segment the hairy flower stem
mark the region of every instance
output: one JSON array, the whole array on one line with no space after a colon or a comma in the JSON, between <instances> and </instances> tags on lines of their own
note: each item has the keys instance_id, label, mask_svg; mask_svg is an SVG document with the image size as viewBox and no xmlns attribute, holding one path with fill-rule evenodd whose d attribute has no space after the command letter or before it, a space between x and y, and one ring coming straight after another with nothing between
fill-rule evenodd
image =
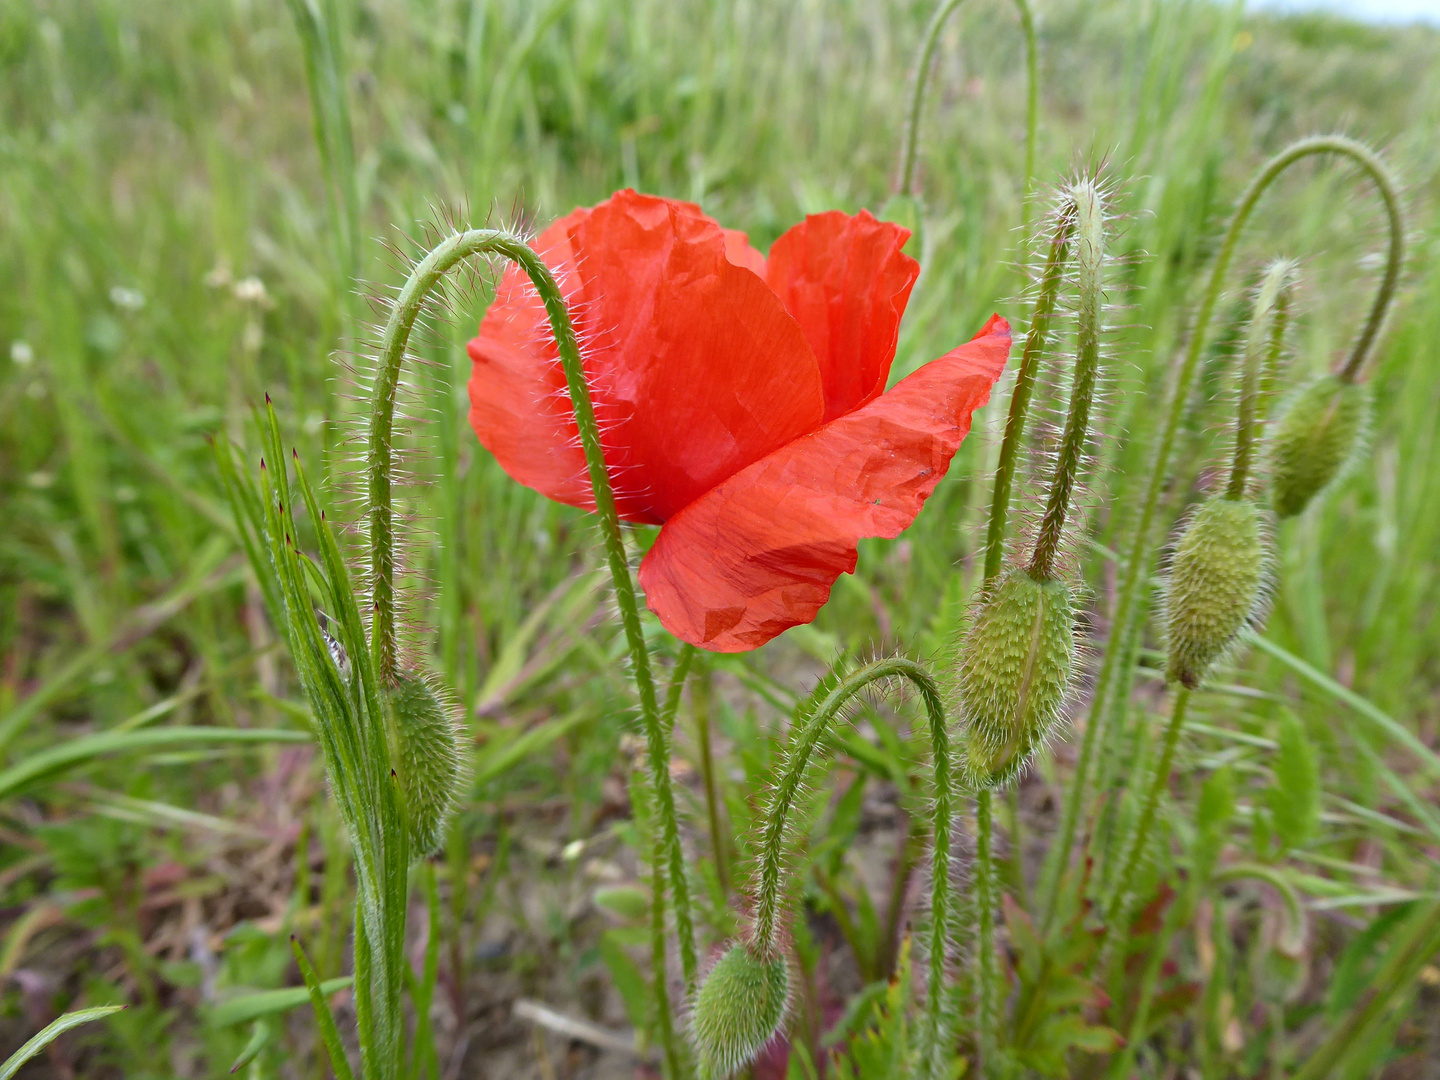
<instances>
[{"instance_id":1,"label":"hairy flower stem","mask_svg":"<svg viewBox=\"0 0 1440 1080\"><path fill-rule=\"evenodd\" d=\"M1005 432L999 455L987 530L984 579L987 590L1002 569L1008 512L1014 478L1040 362L1046 349L1076 220L1074 200L1066 197L1057 211L1048 256L1040 278L1039 288L1010 403Z\"/></svg>"},{"instance_id":2,"label":"hairy flower stem","mask_svg":"<svg viewBox=\"0 0 1440 1080\"><path fill-rule=\"evenodd\" d=\"M1103 912L1107 932L1101 956L1102 969L1108 957L1118 964L1122 960L1114 954L1129 930L1128 923L1133 901L1134 880L1147 847L1161 798L1168 785L1173 759L1183 727L1191 690L1182 687L1178 689L1173 700L1171 717L1165 732L1160 756L1144 799L1138 819L1126 850L1110 901Z\"/></svg>"},{"instance_id":3,"label":"hairy flower stem","mask_svg":"<svg viewBox=\"0 0 1440 1080\"><path fill-rule=\"evenodd\" d=\"M982 1078L992 1074L995 1066L996 1032L999 1024L998 985L995 940L996 881L993 847L993 789L986 788L976 792L976 815L975 902L977 907L978 967L976 1034L979 1057L977 1075Z\"/></svg>"},{"instance_id":4,"label":"hairy flower stem","mask_svg":"<svg viewBox=\"0 0 1440 1080\"><path fill-rule=\"evenodd\" d=\"M1193 389L1208 329L1241 233L1259 199L1279 175L1295 163L1318 154L1336 154L1350 158L1368 174L1379 190L1390 223L1387 265L1369 315L1340 374L1342 379L1356 378L1379 331L1396 288L1403 256L1403 226L1394 181L1378 158L1362 144L1339 135L1301 139L1267 162L1242 194L1225 232L1185 353L1173 383L1163 423L1154 450L1150 472L1131 543L1123 568L1123 577L1111 623L1110 647L1106 648L1092 697L1090 711L1062 814L1060 829L1047 864L1045 879L1046 907L1042 927L1047 931L1056 909L1058 883L1073 846L1081 808L1088 803L1089 770L1111 692L1128 692L1128 670L1121 676L1119 643L1125 640L1131 620L1136 616L1141 585L1147 579L1154 550L1154 527L1178 432Z\"/></svg>"},{"instance_id":5,"label":"hairy flower stem","mask_svg":"<svg viewBox=\"0 0 1440 1080\"><path fill-rule=\"evenodd\" d=\"M663 910L666 879L673 898L682 967L687 987L693 989L697 964L684 859L669 768L669 734L661 714L621 530L576 335L560 289L542 259L519 237L502 230L472 229L447 236L416 264L393 304L380 340L379 363L373 390L367 452L372 605L371 651L378 677L384 685L394 685L398 674L394 583L395 539L392 499L393 418L397 388L411 330L427 296L448 271L470 256L501 256L515 263L529 278L545 306L565 377L591 482L607 560L639 695L649 774L660 822L653 855L654 893L652 900L662 927L656 940L653 978L659 1020L669 1053L671 1015L665 981Z\"/></svg>"},{"instance_id":6,"label":"hairy flower stem","mask_svg":"<svg viewBox=\"0 0 1440 1080\"><path fill-rule=\"evenodd\" d=\"M899 194L913 197L920 123L929 77L940 35L947 20L964 0L941 0L926 28L914 70L911 97L900 157ZM1038 50L1033 14L1028 0L1014 0L1025 39L1027 83L1025 164L1022 215L1022 234L1028 231L1028 214L1033 191L1038 123Z\"/></svg>"},{"instance_id":7,"label":"hairy flower stem","mask_svg":"<svg viewBox=\"0 0 1440 1080\"><path fill-rule=\"evenodd\" d=\"M1252 317L1252 335L1263 325L1268 333L1263 345L1257 417L1255 421L1258 425L1265 420L1279 384L1285 337L1290 317L1290 307L1296 283L1297 264L1288 260L1275 260L1267 269ZM1252 336L1252 344L1258 344L1257 340Z\"/></svg>"},{"instance_id":8,"label":"hairy flower stem","mask_svg":"<svg viewBox=\"0 0 1440 1080\"><path fill-rule=\"evenodd\" d=\"M1077 323L1077 351L1067 419L1047 505L1028 572L1038 581L1052 580L1079 469L1088 442L1090 418L1099 371L1104 258L1104 214L1099 192L1090 180L1076 184L1071 193L1075 205L1079 303Z\"/></svg>"},{"instance_id":9,"label":"hairy flower stem","mask_svg":"<svg viewBox=\"0 0 1440 1080\"><path fill-rule=\"evenodd\" d=\"M1227 499L1238 500L1245 496L1253 459L1262 398L1269 373L1278 365L1288 314L1288 303L1294 264L1286 260L1276 260L1267 270L1252 313L1240 380L1231 473L1226 492ZM1274 376L1270 375L1269 382L1273 384Z\"/></svg>"},{"instance_id":10,"label":"hairy flower stem","mask_svg":"<svg viewBox=\"0 0 1440 1080\"><path fill-rule=\"evenodd\" d=\"M921 1041L921 1076L941 1076L942 1059L949 1042L945 982L951 901L950 872L950 844L953 784L949 734L939 688L924 667L909 658L893 657L869 663L844 678L825 693L792 736L782 774L765 815L757 870L752 948L761 959L775 955L781 948L783 907L786 899L783 876L789 829L788 815L799 793L811 756L842 719L841 710L855 695L872 683L897 676L907 679L917 688L925 706L932 749L932 884L926 1002Z\"/></svg>"}]
</instances>

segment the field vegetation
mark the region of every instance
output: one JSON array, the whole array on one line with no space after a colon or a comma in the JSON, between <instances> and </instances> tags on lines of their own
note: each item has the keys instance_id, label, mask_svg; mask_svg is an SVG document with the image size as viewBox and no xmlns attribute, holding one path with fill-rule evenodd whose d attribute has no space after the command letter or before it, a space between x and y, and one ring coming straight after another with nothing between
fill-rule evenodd
<instances>
[{"instance_id":1,"label":"field vegetation","mask_svg":"<svg viewBox=\"0 0 1440 1080\"><path fill-rule=\"evenodd\" d=\"M1416 1078L1440 1073L1440 140L1440 34L1198 0L1034 0L1036 117L1031 169L1024 3L970 0L939 25L908 170L902 152L932 0L0 0L0 1051L8 1054L64 1014L99 1009L29 1058L20 1077L489 1078L750 1077ZM868 538L816 618L752 652L712 653L680 643L625 592L656 532L559 504L511 479L467 423L467 350L505 266L552 219L625 188L695 202L762 251L805 214L866 209L910 227L921 272L901 328L891 382L972 337L996 311L1015 329L1008 371L913 525L895 539ZM378 344L401 356L394 490L377 500L372 399ZM408 346L395 327L416 262L458 234L481 253L435 285ZM987 659L1020 620L1052 682L1010 697ZM373 544L396 532L400 675L377 644L389 601L370 592ZM1344 137L1303 148L1230 234L1242 192L1268 160L1309 136ZM1397 235L1405 248L1374 342L1353 354ZM1018 369L1034 342L1029 428L1006 440ZM1307 405L1294 392L1353 356L1361 376ZM1013 468L1008 527L992 496ZM1393 215L1374 180L1395 176Z\"/></svg>"}]
</instances>

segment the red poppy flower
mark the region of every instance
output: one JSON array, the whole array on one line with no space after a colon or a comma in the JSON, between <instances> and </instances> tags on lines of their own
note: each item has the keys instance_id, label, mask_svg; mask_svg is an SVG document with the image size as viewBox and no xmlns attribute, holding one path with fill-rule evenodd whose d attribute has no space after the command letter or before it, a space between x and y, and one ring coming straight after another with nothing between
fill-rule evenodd
<instances>
[{"instance_id":1,"label":"red poppy flower","mask_svg":"<svg viewBox=\"0 0 1440 1080\"><path fill-rule=\"evenodd\" d=\"M814 214L779 238L766 259L739 232L722 228L691 204L623 191L595 207L578 209L547 228L536 247L558 279L577 328L619 514L627 520L663 525L638 574L650 608L676 637L716 652L746 651L815 616L840 573L854 571L860 537L895 537L912 522L945 471L1009 356L1010 332L1006 320L994 315L978 336L885 391L902 315L919 266L900 251L910 233L863 212ZM504 275L476 338L471 341L470 420L480 440L513 478L555 500L593 510L593 496L560 365L542 304L525 276L513 267Z\"/></svg>"}]
</instances>

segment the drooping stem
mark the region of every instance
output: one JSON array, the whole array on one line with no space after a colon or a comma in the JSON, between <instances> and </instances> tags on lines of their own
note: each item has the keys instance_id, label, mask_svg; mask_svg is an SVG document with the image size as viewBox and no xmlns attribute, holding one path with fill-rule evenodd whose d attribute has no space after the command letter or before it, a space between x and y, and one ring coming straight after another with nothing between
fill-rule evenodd
<instances>
[{"instance_id":1,"label":"drooping stem","mask_svg":"<svg viewBox=\"0 0 1440 1080\"><path fill-rule=\"evenodd\" d=\"M1133 892L1135 877L1149 842L1159 804L1168 785L1173 761L1191 694L1187 688L1180 687L1173 700L1171 717L1165 732L1160 757L1145 795L1139 816L1124 855L1111 899L1104 914L1107 931L1102 956L1111 955L1128 930L1128 919L1133 903Z\"/></svg>"},{"instance_id":2,"label":"drooping stem","mask_svg":"<svg viewBox=\"0 0 1440 1080\"><path fill-rule=\"evenodd\" d=\"M987 530L984 578L987 589L1002 569L1006 527L1014 477L1040 362L1046 348L1075 223L1074 200L1066 197L1058 208L1048 256L1040 278L1039 288L1010 403L1006 427L999 455Z\"/></svg>"},{"instance_id":3,"label":"drooping stem","mask_svg":"<svg viewBox=\"0 0 1440 1080\"><path fill-rule=\"evenodd\" d=\"M1088 442L1090 418L1099 371L1104 258L1104 216L1100 195L1092 180L1077 183L1071 191L1076 211L1076 256L1078 271L1077 353L1068 415L1046 509L1028 571L1038 581L1051 581L1079 469Z\"/></svg>"},{"instance_id":4,"label":"drooping stem","mask_svg":"<svg viewBox=\"0 0 1440 1080\"><path fill-rule=\"evenodd\" d=\"M1081 807L1088 803L1088 775L1110 694L1127 688L1114 686L1121 664L1118 643L1124 641L1137 609L1140 589L1149 574L1155 519L1168 474L1177 434L1191 396L1210 323L1240 236L1258 200L1279 175L1296 162L1315 155L1332 153L1346 156L1360 165L1377 185L1386 208L1390 228L1387 266L1370 312L1340 377L1355 378L1379 331L1396 288L1403 256L1403 226L1393 180L1375 155L1359 142L1336 135L1299 140L1267 162L1242 194L1226 230L1199 308L1189 342L1174 380L1131 543L1123 569L1123 576L1111 624L1111 646L1106 648L1092 696L1089 715L1062 813L1060 828L1046 874L1046 930L1056 908L1055 889L1074 842Z\"/></svg>"},{"instance_id":5,"label":"drooping stem","mask_svg":"<svg viewBox=\"0 0 1440 1080\"><path fill-rule=\"evenodd\" d=\"M646 740L647 765L661 828L657 831L654 905L663 906L666 880L673 899L681 960L687 987L694 988L696 960L687 881L669 768L669 738L661 715L622 534L576 334L559 287L541 258L520 238L503 230L475 229L451 234L418 261L394 302L381 337L378 368L373 388L367 454L367 483L373 617L371 651L381 683L392 686L398 674L394 585L395 541L392 499L393 419L398 382L411 330L427 296L449 270L473 255L499 255L515 263L527 275L544 304L562 366L588 471L616 600L632 664ZM660 1011L668 1018L662 935L655 959L655 990Z\"/></svg>"},{"instance_id":6,"label":"drooping stem","mask_svg":"<svg viewBox=\"0 0 1440 1080\"><path fill-rule=\"evenodd\" d=\"M853 697L871 683L898 676L909 680L918 690L925 706L932 751L932 885L926 1005L921 1042L922 1075L938 1075L936 1064L949 1040L945 1004L945 979L951 902L950 847L953 783L949 734L939 688L924 667L909 658L893 657L869 663L839 681L812 704L799 727L792 732L781 775L765 814L755 887L755 919L751 945L760 956L772 956L781 948L781 917L786 895L783 878L789 833L789 816L814 752L843 718L840 712Z\"/></svg>"},{"instance_id":7,"label":"drooping stem","mask_svg":"<svg viewBox=\"0 0 1440 1080\"><path fill-rule=\"evenodd\" d=\"M947 20L963 0L941 0L926 28L914 69L910 103L900 157L899 194L913 196L918 145L919 129L929 77L940 35ZM1022 231L1027 230L1029 206L1033 193L1038 122L1038 49L1033 14L1028 0L1014 0L1020 18L1026 51L1027 89L1024 193L1022 208Z\"/></svg>"},{"instance_id":8,"label":"drooping stem","mask_svg":"<svg viewBox=\"0 0 1440 1080\"><path fill-rule=\"evenodd\" d=\"M1278 364L1288 313L1289 289L1295 265L1287 260L1277 260L1267 269L1252 312L1240 378L1231 473L1226 493L1227 499L1238 500L1245 496L1253 459L1261 402L1267 372Z\"/></svg>"}]
</instances>

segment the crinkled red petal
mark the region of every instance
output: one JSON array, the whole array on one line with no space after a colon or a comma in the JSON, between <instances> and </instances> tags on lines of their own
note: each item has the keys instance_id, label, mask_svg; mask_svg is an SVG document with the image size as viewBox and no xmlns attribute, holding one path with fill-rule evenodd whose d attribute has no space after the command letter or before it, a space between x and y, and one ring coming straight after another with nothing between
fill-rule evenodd
<instances>
[{"instance_id":1,"label":"crinkled red petal","mask_svg":"<svg viewBox=\"0 0 1440 1080\"><path fill-rule=\"evenodd\" d=\"M765 268L766 280L804 331L818 361L825 390L825 420L830 421L857 408L883 392L895 354L902 315L919 272L918 262L901 252L911 233L896 224L879 221L864 210L853 217L837 210L810 216L783 234L772 247Z\"/></svg>"},{"instance_id":2,"label":"crinkled red petal","mask_svg":"<svg viewBox=\"0 0 1440 1080\"><path fill-rule=\"evenodd\" d=\"M858 542L863 537L895 537L914 520L969 430L973 411L986 402L1005 365L1010 349L1009 324L997 315L969 342L925 366L870 403L781 448L734 475L666 522L639 569L648 604L668 630L684 641L717 652L740 652L758 647L790 627L809 622L828 599L834 580L855 568Z\"/></svg>"},{"instance_id":3,"label":"crinkled red petal","mask_svg":"<svg viewBox=\"0 0 1440 1080\"><path fill-rule=\"evenodd\" d=\"M579 333L607 465L620 514L631 521L661 522L728 477L821 424L824 407L818 364L799 326L755 271L731 259L757 265L741 233L730 236L692 205L624 191L595 207L562 218L540 238L541 253L556 274ZM470 390L472 427L510 475L556 500L591 509L593 500L544 310L529 283L514 269L508 271L469 351L473 362Z\"/></svg>"}]
</instances>

